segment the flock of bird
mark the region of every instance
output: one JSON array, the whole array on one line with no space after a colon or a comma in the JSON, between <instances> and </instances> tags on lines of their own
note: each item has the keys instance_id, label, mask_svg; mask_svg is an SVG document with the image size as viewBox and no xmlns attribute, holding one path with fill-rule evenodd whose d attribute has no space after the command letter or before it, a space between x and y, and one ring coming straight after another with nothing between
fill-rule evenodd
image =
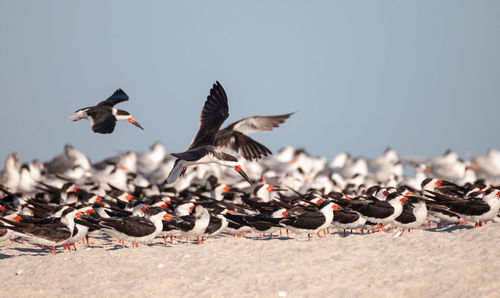
<instances>
[{"instance_id":1,"label":"flock of bird","mask_svg":"<svg viewBox=\"0 0 500 298\"><path fill-rule=\"evenodd\" d=\"M406 230L453 224L474 224L477 228L484 223L500 221L500 187L496 186L500 175L500 151L490 150L487 156L478 156L463 161L453 150L433 159L404 158L389 148L381 156L368 160L361 157L353 158L347 153L340 153L330 161L311 156L303 150L286 147L276 154L247 135L254 132L273 130L293 114L248 117L220 129L229 114L227 97L222 85L218 82L212 87L202 110L198 132L185 152L168 154L161 143L154 144L150 150L142 153L127 152L94 164L81 152L69 145L65 146L64 153L45 163L35 160L21 166L18 153L10 154L0 175L0 241L26 241L49 248L55 253L58 246L70 250L80 239L89 246L89 235L105 233L125 246L128 241L135 247L162 237L165 241L190 243L190 237L196 237L198 244L221 233L238 237L253 232L261 238L293 233L323 237L336 228L346 236L348 231L362 233L395 231L394 237L399 236ZM88 118L94 133L112 133L117 121L125 120L142 129L141 125L126 111L115 109L115 105L129 99L124 90L118 89L112 96L93 107L80 109L70 116L75 121ZM404 176L404 165L415 166L414 176Z\"/></svg>"}]
</instances>

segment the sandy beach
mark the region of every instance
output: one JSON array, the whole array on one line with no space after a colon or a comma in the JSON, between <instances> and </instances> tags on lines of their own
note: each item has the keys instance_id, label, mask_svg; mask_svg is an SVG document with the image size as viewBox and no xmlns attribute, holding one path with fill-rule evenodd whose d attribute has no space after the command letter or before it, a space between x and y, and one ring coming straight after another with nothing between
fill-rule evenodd
<instances>
[{"instance_id":1,"label":"sandy beach","mask_svg":"<svg viewBox=\"0 0 500 298\"><path fill-rule=\"evenodd\" d=\"M424 230L417 229L393 239L393 233L355 234L344 236L341 232L333 231L325 238L314 237L310 242L304 236L258 240L257 234L235 239L229 235L221 235L200 245L193 242L188 245L182 240L165 246L161 238L149 246L142 245L138 248L123 248L117 242L98 234L91 238L91 246L87 247L77 242L77 251L67 252L59 249L57 255L28 244L4 242L0 245L1 273L4 284L4 297L51 296L67 297L86 296L117 297L130 296L275 297L326 296L337 297L382 295L386 297L427 297L431 296L452 297L497 297L500 286L497 275L500 269L500 251L497 247L500 231L498 224L489 224L480 228L462 226Z\"/></svg>"}]
</instances>

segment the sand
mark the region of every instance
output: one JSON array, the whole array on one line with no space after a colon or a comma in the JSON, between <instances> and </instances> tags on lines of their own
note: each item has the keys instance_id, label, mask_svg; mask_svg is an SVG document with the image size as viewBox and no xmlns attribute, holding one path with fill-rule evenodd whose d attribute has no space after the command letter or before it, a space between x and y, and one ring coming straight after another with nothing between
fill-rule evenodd
<instances>
[{"instance_id":1,"label":"sand","mask_svg":"<svg viewBox=\"0 0 500 298\"><path fill-rule=\"evenodd\" d=\"M112 297L135 296L266 297L326 297L340 297L355 296L372 297L380 295L388 297L426 297L431 296L454 297L499 297L500 283L498 276L500 269L500 250L497 243L500 238L500 224L492 224L478 228L462 226L424 230L417 229L393 239L393 233L354 234L343 237L342 233L335 231L323 238L314 237L312 241L301 235L297 237L259 240L256 234L238 238L227 235L222 235L209 239L202 245L192 243L188 246L182 241L165 246L162 239L158 239L151 245L141 245L137 248L123 248L116 242L98 233L91 238L91 247L77 243L77 251L70 252L59 249L57 256L30 244L4 242L0 244L0 273L2 277L3 288L1 296L5 297L62 296L66 297L87 296Z\"/></svg>"}]
</instances>

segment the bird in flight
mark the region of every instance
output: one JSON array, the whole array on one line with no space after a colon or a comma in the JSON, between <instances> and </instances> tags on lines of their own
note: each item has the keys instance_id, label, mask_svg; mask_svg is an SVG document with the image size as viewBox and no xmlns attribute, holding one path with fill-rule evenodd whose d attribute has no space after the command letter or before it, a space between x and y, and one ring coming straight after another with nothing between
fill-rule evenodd
<instances>
[{"instance_id":1,"label":"bird in flight","mask_svg":"<svg viewBox=\"0 0 500 298\"><path fill-rule=\"evenodd\" d=\"M225 128L218 131L215 137L215 145L218 147L222 147L229 148L239 153L244 158L248 160L256 160L273 153L267 147L247 136L248 134L260 131L269 131L278 126L291 116L294 113L288 113L288 114L269 116L254 116L245 118L231 124Z\"/></svg>"},{"instance_id":2,"label":"bird in flight","mask_svg":"<svg viewBox=\"0 0 500 298\"><path fill-rule=\"evenodd\" d=\"M177 178L185 173L187 167L194 164L217 163L223 166L231 167L247 181L253 186L252 182L243 170L236 157L220 150L216 145L216 136L223 122L229 117L228 108L227 96L221 84L217 81L213 86L208 95L201 113L200 120L199 129L187 151L180 153L172 153L171 155L177 158L166 182L169 184L175 182Z\"/></svg>"},{"instance_id":3,"label":"bird in flight","mask_svg":"<svg viewBox=\"0 0 500 298\"><path fill-rule=\"evenodd\" d=\"M144 128L126 111L117 109L114 106L119 103L129 99L128 95L121 89L117 89L110 97L94 106L80 109L66 118L74 118L73 121L78 121L84 119L88 119L90 123L92 131L103 134L108 134L113 132L117 121L126 121L142 129Z\"/></svg>"}]
</instances>

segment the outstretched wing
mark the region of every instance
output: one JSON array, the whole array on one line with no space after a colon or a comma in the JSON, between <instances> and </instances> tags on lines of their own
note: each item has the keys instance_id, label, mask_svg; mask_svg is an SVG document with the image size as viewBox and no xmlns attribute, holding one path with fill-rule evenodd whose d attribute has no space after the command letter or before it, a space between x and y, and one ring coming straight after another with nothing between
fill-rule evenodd
<instances>
[{"instance_id":1,"label":"outstretched wing","mask_svg":"<svg viewBox=\"0 0 500 298\"><path fill-rule=\"evenodd\" d=\"M233 123L226 128L223 129L224 131L228 130L232 130L240 132L245 134L249 134L260 131L269 131L278 126L291 116L294 113L289 113L287 114L271 116L254 116L245 118Z\"/></svg>"},{"instance_id":2,"label":"outstretched wing","mask_svg":"<svg viewBox=\"0 0 500 298\"><path fill-rule=\"evenodd\" d=\"M165 182L168 184L174 183L177 180L181 173L183 168L183 164L181 159L177 159L174 164L174 165L167 178Z\"/></svg>"},{"instance_id":3,"label":"outstretched wing","mask_svg":"<svg viewBox=\"0 0 500 298\"><path fill-rule=\"evenodd\" d=\"M188 149L190 149L205 145L213 145L216 134L222 124L227 118L229 116L228 111L228 106L226 93L220 83L217 81L210 91L210 95L208 95L201 113L199 129L196 135Z\"/></svg>"},{"instance_id":4,"label":"outstretched wing","mask_svg":"<svg viewBox=\"0 0 500 298\"><path fill-rule=\"evenodd\" d=\"M229 148L237 152L244 158L248 160L260 159L262 157L272 153L268 148L258 142L254 140L242 133L237 131L219 131L216 135L215 142L215 146Z\"/></svg>"},{"instance_id":5,"label":"outstretched wing","mask_svg":"<svg viewBox=\"0 0 500 298\"><path fill-rule=\"evenodd\" d=\"M121 102L126 101L130 98L128 96L121 88L119 89L118 89L109 97L105 100L97 104L97 106L108 106L112 107L117 104Z\"/></svg>"}]
</instances>

